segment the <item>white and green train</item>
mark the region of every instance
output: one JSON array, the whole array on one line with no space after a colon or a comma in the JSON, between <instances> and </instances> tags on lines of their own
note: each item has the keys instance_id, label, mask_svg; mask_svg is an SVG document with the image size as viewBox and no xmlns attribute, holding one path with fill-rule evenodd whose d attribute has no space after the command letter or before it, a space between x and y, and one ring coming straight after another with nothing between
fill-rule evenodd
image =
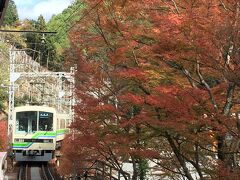
<instances>
[{"instance_id":1,"label":"white and green train","mask_svg":"<svg viewBox=\"0 0 240 180\"><path fill-rule=\"evenodd\" d=\"M71 121L71 117L67 114L61 114L57 112L55 108L43 106L23 106L21 107L15 107L13 117L14 122L13 126L13 130L12 149L15 156L15 161L48 161L54 158L55 150L60 148L63 139L68 129L69 124Z\"/></svg>"}]
</instances>

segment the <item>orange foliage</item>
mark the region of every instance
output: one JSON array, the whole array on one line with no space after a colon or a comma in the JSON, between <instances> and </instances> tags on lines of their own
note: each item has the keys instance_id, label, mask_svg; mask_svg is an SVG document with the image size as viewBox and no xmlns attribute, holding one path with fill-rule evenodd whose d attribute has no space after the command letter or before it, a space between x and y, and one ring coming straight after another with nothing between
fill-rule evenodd
<instances>
[{"instance_id":1,"label":"orange foliage","mask_svg":"<svg viewBox=\"0 0 240 180\"><path fill-rule=\"evenodd\" d=\"M79 100L76 106L76 112L77 116L72 126L76 136L73 142L78 144L77 151L80 159L88 152L96 158L105 159L115 165L129 159L149 158L158 157L164 162L163 152L167 151L171 156L172 167L167 167L174 172L178 169L187 169L185 162L192 164L194 168L201 167L197 171L201 177L207 172L210 176L217 163L212 163L208 170L203 173L203 169L207 167L209 160L205 153L215 158L216 152L209 150L209 146L213 147L219 136L223 137L227 132L232 134L234 138L238 137L235 117L229 115L240 107L233 102L238 102L239 78L239 30L240 24L238 16L237 0L223 1L221 5L218 0L209 1L205 0L185 1L134 0L124 1L117 0L107 4L101 3L81 22L75 26L70 34L72 46L77 53L78 75L78 87L76 93ZM91 8L99 1L85 1ZM69 156L71 151L66 149L65 154ZM189 178L188 172L181 172Z\"/></svg>"},{"instance_id":2,"label":"orange foliage","mask_svg":"<svg viewBox=\"0 0 240 180\"><path fill-rule=\"evenodd\" d=\"M6 151L8 139L7 136L7 121L5 121L1 120L0 123L0 131L1 129L0 138L0 150L2 151Z\"/></svg>"}]
</instances>

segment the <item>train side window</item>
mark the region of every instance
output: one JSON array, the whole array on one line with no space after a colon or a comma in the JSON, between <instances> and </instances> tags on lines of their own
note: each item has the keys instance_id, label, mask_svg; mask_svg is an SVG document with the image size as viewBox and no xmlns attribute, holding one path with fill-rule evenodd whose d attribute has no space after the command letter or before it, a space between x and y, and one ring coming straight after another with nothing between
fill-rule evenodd
<instances>
[{"instance_id":1,"label":"train side window","mask_svg":"<svg viewBox=\"0 0 240 180\"><path fill-rule=\"evenodd\" d=\"M60 126L59 119L57 119L57 129L60 129Z\"/></svg>"},{"instance_id":2,"label":"train side window","mask_svg":"<svg viewBox=\"0 0 240 180\"><path fill-rule=\"evenodd\" d=\"M29 127L28 131L31 132L35 133L33 132L37 131L37 112L36 111L32 111L28 113L29 115L28 114L29 118L29 122L27 123L29 123Z\"/></svg>"},{"instance_id":3,"label":"train side window","mask_svg":"<svg viewBox=\"0 0 240 180\"><path fill-rule=\"evenodd\" d=\"M16 115L16 128L17 132L25 132L29 133L34 132L37 130L37 112L35 111L24 111L22 112L17 112Z\"/></svg>"},{"instance_id":4,"label":"train side window","mask_svg":"<svg viewBox=\"0 0 240 180\"><path fill-rule=\"evenodd\" d=\"M19 129L17 130L22 131L28 132L28 119L26 118L20 118L19 121Z\"/></svg>"},{"instance_id":5,"label":"train side window","mask_svg":"<svg viewBox=\"0 0 240 180\"><path fill-rule=\"evenodd\" d=\"M68 119L66 119L66 127L69 127L70 123L69 125L70 120Z\"/></svg>"},{"instance_id":6,"label":"train side window","mask_svg":"<svg viewBox=\"0 0 240 180\"><path fill-rule=\"evenodd\" d=\"M65 129L65 119L60 119L60 129Z\"/></svg>"},{"instance_id":7,"label":"train side window","mask_svg":"<svg viewBox=\"0 0 240 180\"><path fill-rule=\"evenodd\" d=\"M17 112L16 115L16 130L19 131L28 132L28 120L25 112Z\"/></svg>"}]
</instances>

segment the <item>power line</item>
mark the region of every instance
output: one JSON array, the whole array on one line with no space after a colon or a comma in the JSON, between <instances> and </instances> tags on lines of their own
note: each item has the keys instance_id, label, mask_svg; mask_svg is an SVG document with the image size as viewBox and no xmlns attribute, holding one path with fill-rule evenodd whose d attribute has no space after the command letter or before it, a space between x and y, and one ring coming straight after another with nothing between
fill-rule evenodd
<instances>
[{"instance_id":1,"label":"power line","mask_svg":"<svg viewBox=\"0 0 240 180\"><path fill-rule=\"evenodd\" d=\"M59 27L61 27L61 23L56 29L60 28L61 29L57 32L58 31L42 31L26 30L12 30L0 29L0 32L18 33L29 33L46 34L59 34L60 31L61 33L62 28ZM90 10L83 14L83 16L76 22L79 23L81 21L92 11L104 1L102 0L101 0L97 2ZM80 6L77 8L64 20L66 24L66 21L70 20L73 15L82 7ZM68 28L67 29L68 32L70 30L77 24L75 23Z\"/></svg>"},{"instance_id":2,"label":"power line","mask_svg":"<svg viewBox=\"0 0 240 180\"><path fill-rule=\"evenodd\" d=\"M62 35L58 33L63 29L63 28L64 27L60 28L61 27L61 25L56 28L57 29L59 28L61 29L57 32L58 31L42 31L26 30L10 30L0 29L0 32L17 33L28 33L45 34L57 34ZM89 15L89 13L90 13L96 8L104 1L102 0L98 1L93 7L92 6L90 10L83 14L81 18L77 21L77 23L81 22L85 17ZM80 6L77 8L64 20L65 22L70 20L73 15L82 7ZM68 28L67 29L68 32L70 30L77 24L75 23L73 24Z\"/></svg>"},{"instance_id":3,"label":"power line","mask_svg":"<svg viewBox=\"0 0 240 180\"><path fill-rule=\"evenodd\" d=\"M103 1L104 0L102 0L98 1L92 8L91 6L91 9L82 15L82 17L76 22L78 23L82 21L88 14L89 16L90 11L91 12L100 5ZM72 29L76 24L76 23L72 23L74 24L70 26L67 30L68 31ZM60 32L62 31L57 31Z\"/></svg>"},{"instance_id":4,"label":"power line","mask_svg":"<svg viewBox=\"0 0 240 180\"><path fill-rule=\"evenodd\" d=\"M57 34L57 32L55 31L41 31L27 30L10 30L0 29L0 32L4 32L15 33L30 33L45 34Z\"/></svg>"},{"instance_id":5,"label":"power line","mask_svg":"<svg viewBox=\"0 0 240 180\"><path fill-rule=\"evenodd\" d=\"M92 11L100 5L103 1L104 0L100 0L99 2L94 5L91 9L84 14L83 15L77 22L78 22L78 23L82 20ZM72 25L68 30L72 29L76 23Z\"/></svg>"},{"instance_id":6,"label":"power line","mask_svg":"<svg viewBox=\"0 0 240 180\"><path fill-rule=\"evenodd\" d=\"M99 2L98 0L98 3L94 5L91 9L84 14L83 15L79 20L78 23L86 17L87 17L87 15L100 5L103 1L104 0L100 0ZM73 28L75 25L74 23L69 29L69 30Z\"/></svg>"},{"instance_id":7,"label":"power line","mask_svg":"<svg viewBox=\"0 0 240 180\"><path fill-rule=\"evenodd\" d=\"M71 17L83 6L80 6L78 7L74 10L73 11L66 19L65 18L63 23L59 23L61 24L56 28L55 28L57 32L57 29L61 27L63 24L64 23L65 23L71 19ZM60 32L60 31L59 30L59 32Z\"/></svg>"},{"instance_id":8,"label":"power line","mask_svg":"<svg viewBox=\"0 0 240 180\"><path fill-rule=\"evenodd\" d=\"M78 21L74 23L68 28L66 28L66 31L62 31L64 27L60 28L57 33L58 36L59 34L59 36L66 32L67 32L73 28L76 24L77 23L79 23L81 21L88 15L103 2L103 0L99 0L92 8L91 6L91 9L82 15L82 16ZM70 16L69 15L67 19L69 20L72 15L76 13L76 12L81 6L75 10L74 13L73 12ZM62 26L57 26L60 27ZM58 41L57 39L56 41Z\"/></svg>"}]
</instances>

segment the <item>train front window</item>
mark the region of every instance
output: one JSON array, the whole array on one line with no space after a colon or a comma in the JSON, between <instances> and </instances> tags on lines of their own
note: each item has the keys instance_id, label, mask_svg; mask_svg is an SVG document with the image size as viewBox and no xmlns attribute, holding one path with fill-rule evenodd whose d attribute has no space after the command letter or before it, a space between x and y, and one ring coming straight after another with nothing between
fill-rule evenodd
<instances>
[{"instance_id":1,"label":"train front window","mask_svg":"<svg viewBox=\"0 0 240 180\"><path fill-rule=\"evenodd\" d=\"M39 131L52 131L53 129L53 113L40 111L39 114Z\"/></svg>"},{"instance_id":2,"label":"train front window","mask_svg":"<svg viewBox=\"0 0 240 180\"><path fill-rule=\"evenodd\" d=\"M35 111L27 111L23 112L17 112L16 115L16 129L18 132L35 133L33 132L37 131L37 112Z\"/></svg>"}]
</instances>

